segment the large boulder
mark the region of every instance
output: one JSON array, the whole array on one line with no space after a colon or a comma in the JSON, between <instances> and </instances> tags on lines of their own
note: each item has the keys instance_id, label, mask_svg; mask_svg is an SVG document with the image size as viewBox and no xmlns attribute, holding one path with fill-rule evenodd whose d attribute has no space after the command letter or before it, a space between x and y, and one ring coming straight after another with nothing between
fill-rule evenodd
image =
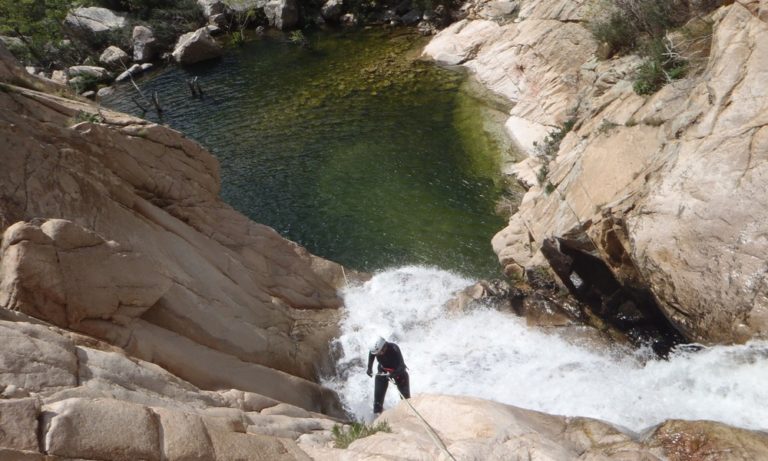
<instances>
[{"instance_id":1,"label":"large boulder","mask_svg":"<svg viewBox=\"0 0 768 461\"><path fill-rule=\"evenodd\" d=\"M203 10L203 15L207 18L221 14L228 14L231 10L226 1L220 0L197 0L197 2Z\"/></svg>"},{"instance_id":2,"label":"large boulder","mask_svg":"<svg viewBox=\"0 0 768 461\"><path fill-rule=\"evenodd\" d=\"M211 36L207 28L203 27L195 31L183 35L179 38L172 54L175 60L181 64L190 64L220 57L223 53L223 49Z\"/></svg>"},{"instance_id":3,"label":"large boulder","mask_svg":"<svg viewBox=\"0 0 768 461\"><path fill-rule=\"evenodd\" d=\"M20 222L8 228L4 234L0 254L0 307L21 311L64 327L76 329L84 319L107 319L124 324L139 316L155 304L171 285L170 279L164 274L157 261L120 247L117 243L105 240L96 234L67 220L52 219L38 225Z\"/></svg>"},{"instance_id":4,"label":"large boulder","mask_svg":"<svg viewBox=\"0 0 768 461\"><path fill-rule=\"evenodd\" d=\"M156 56L158 49L158 44L153 31L153 30L148 27L139 25L134 27L132 32L133 54L133 59L138 62L143 62L152 60Z\"/></svg>"},{"instance_id":5,"label":"large boulder","mask_svg":"<svg viewBox=\"0 0 768 461\"><path fill-rule=\"evenodd\" d=\"M331 21L338 21L343 11L343 0L327 0L323 5L321 9L321 13L324 19Z\"/></svg>"},{"instance_id":6,"label":"large boulder","mask_svg":"<svg viewBox=\"0 0 768 461\"><path fill-rule=\"evenodd\" d=\"M299 17L298 12L298 8L296 0L269 0L264 7L264 11L270 25L281 30L289 29L295 26L298 22Z\"/></svg>"},{"instance_id":7,"label":"large boulder","mask_svg":"<svg viewBox=\"0 0 768 461\"><path fill-rule=\"evenodd\" d=\"M99 43L107 38L110 32L122 29L127 26L127 18L126 14L99 7L78 7L68 13L64 21L64 26L74 34L93 43Z\"/></svg>"},{"instance_id":8,"label":"large boulder","mask_svg":"<svg viewBox=\"0 0 768 461\"><path fill-rule=\"evenodd\" d=\"M105 49L99 57L99 62L111 68L121 68L129 63L131 59L127 53L117 46L112 45Z\"/></svg>"},{"instance_id":9,"label":"large boulder","mask_svg":"<svg viewBox=\"0 0 768 461\"><path fill-rule=\"evenodd\" d=\"M112 76L108 70L104 68L96 66L79 65L77 66L70 66L67 70L70 79L78 77L89 80L101 82L105 82L110 80Z\"/></svg>"}]
</instances>

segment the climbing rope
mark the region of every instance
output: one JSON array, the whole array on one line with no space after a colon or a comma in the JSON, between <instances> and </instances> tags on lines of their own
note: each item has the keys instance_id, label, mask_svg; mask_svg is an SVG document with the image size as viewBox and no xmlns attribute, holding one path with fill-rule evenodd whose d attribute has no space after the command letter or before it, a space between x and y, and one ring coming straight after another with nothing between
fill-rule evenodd
<instances>
[{"instance_id":1,"label":"climbing rope","mask_svg":"<svg viewBox=\"0 0 768 461\"><path fill-rule=\"evenodd\" d=\"M402 400L404 400L407 404L421 421L432 439L438 447L438 448L442 449L449 458L454 461L457 461L455 457L451 454L447 447L444 443L440 438L437 433L432 427L425 419L415 408L410 402L409 399L405 398L398 388L396 383L393 378L389 378L389 381L394 385L398 392Z\"/></svg>"}]
</instances>

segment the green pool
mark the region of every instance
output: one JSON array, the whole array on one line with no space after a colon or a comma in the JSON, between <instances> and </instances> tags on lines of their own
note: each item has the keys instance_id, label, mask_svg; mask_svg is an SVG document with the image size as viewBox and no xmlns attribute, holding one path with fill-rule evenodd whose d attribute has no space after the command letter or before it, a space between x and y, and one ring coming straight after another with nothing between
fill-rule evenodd
<instances>
[{"instance_id":1,"label":"green pool","mask_svg":"<svg viewBox=\"0 0 768 461\"><path fill-rule=\"evenodd\" d=\"M229 48L223 59L186 68L169 67L138 83L146 94L158 91L165 110L162 121L208 147L221 161L223 199L252 219L270 226L319 255L360 270L371 271L408 264L430 265L477 277L498 276L499 266L489 241L505 222L494 210L502 191L499 142L485 129L485 106L465 89L466 75L417 60L424 39L402 32L371 30L308 34L310 47L296 46L280 35L255 38L239 48ZM131 85L124 85L102 103L109 107L140 115L130 98L136 94ZM197 75L205 92L204 99L191 98L184 80Z\"/></svg>"}]
</instances>

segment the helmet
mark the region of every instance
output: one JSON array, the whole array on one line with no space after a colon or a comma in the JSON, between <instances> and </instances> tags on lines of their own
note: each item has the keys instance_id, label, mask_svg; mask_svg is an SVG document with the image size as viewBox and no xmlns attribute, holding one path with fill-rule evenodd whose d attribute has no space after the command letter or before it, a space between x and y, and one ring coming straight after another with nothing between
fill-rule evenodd
<instances>
[{"instance_id":1,"label":"helmet","mask_svg":"<svg viewBox=\"0 0 768 461\"><path fill-rule=\"evenodd\" d=\"M372 354L377 355L381 353L384 348L386 344L386 340L382 337L379 337L374 343L371 348L370 351Z\"/></svg>"}]
</instances>

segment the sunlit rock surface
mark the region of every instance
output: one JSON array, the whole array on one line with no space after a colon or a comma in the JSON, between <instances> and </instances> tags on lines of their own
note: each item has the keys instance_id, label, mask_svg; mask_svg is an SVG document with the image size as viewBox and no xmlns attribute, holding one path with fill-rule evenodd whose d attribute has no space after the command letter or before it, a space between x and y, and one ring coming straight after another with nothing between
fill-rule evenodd
<instances>
[{"instance_id":1,"label":"sunlit rock surface","mask_svg":"<svg viewBox=\"0 0 768 461\"><path fill-rule=\"evenodd\" d=\"M395 408L384 412L375 422L388 422L392 432L380 432L354 442L345 450L335 449L306 437L300 440L300 446L316 460L450 460L449 454L458 460L476 460L499 461L532 459L559 461L588 460L640 460L647 461L703 459L714 452L719 460L739 460L762 459L768 456L768 435L762 432L735 429L721 424L702 421L669 421L643 435L634 434L593 419L556 416L469 397L434 395L417 395L409 401L413 408L402 402ZM438 437L430 435L430 427Z\"/></svg>"},{"instance_id":2,"label":"sunlit rock surface","mask_svg":"<svg viewBox=\"0 0 768 461\"><path fill-rule=\"evenodd\" d=\"M339 265L318 259L269 228L250 221L219 200L218 162L201 146L170 129L74 100L15 86L4 86L0 94L0 164L0 227L3 231L0 261L0 302L5 309L23 312L50 323L101 338L207 389L236 388L258 392L316 411L338 412L335 397L312 382L321 367L329 366L326 347L336 328L337 308L342 304L335 290L343 278ZM55 86L17 71L4 49L0 77L6 82L56 90Z\"/></svg>"},{"instance_id":3,"label":"sunlit rock surface","mask_svg":"<svg viewBox=\"0 0 768 461\"><path fill-rule=\"evenodd\" d=\"M530 187L511 223L494 238L493 246L508 274L521 274L524 268L547 263L539 250L548 238L554 247L599 258L625 287L649 291L667 318L690 340L711 343L737 342L768 336L768 288L762 255L768 244L761 229L766 218L765 185L768 172L767 87L764 77L768 69L768 25L761 15L765 2L738 2L714 12L711 50L704 71L669 84L653 96L638 96L631 87L640 58L632 55L599 62L594 55L596 44L584 26L586 2L523 2L516 21L463 20L440 33L424 52L440 62L465 65L488 87L515 103L506 127L523 152L534 155L547 134L570 119L576 123L550 162L544 179L533 183L528 172L523 179Z\"/></svg>"}]
</instances>

